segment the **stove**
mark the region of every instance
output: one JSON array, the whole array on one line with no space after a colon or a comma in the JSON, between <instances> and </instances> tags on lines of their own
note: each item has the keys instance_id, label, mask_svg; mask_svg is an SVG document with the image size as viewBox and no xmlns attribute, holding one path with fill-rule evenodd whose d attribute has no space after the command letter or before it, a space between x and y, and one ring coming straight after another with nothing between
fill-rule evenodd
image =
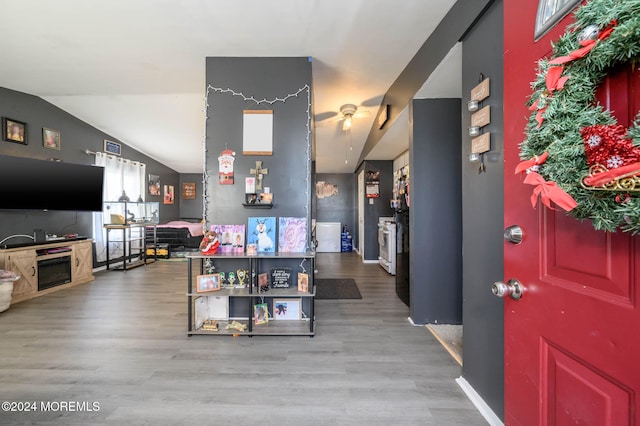
<instances>
[{"instance_id":1,"label":"stove","mask_svg":"<svg viewBox=\"0 0 640 426\"><path fill-rule=\"evenodd\" d=\"M379 264L391 275L396 275L396 226L395 222L381 218L378 224Z\"/></svg>"}]
</instances>

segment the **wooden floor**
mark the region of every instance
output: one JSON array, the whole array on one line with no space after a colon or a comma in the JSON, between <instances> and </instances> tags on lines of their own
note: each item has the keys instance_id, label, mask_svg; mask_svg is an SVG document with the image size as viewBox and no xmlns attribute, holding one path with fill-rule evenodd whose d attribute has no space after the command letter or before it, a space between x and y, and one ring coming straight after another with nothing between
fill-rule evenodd
<instances>
[{"instance_id":1,"label":"wooden floor","mask_svg":"<svg viewBox=\"0 0 640 426\"><path fill-rule=\"evenodd\" d=\"M30 403L31 412L0 412L0 424L87 425L428 425L487 425L454 381L461 374L460 367L425 327L414 327L407 321L408 309L395 295L393 279L376 264L362 264L356 254L320 253L317 259L318 277L354 277L364 298L360 300L316 300L316 337L274 337L186 336L186 262L159 262L125 272L107 271L98 273L94 282L16 304L0 315L0 402ZM72 411L62 405L70 401L80 404Z\"/></svg>"}]
</instances>

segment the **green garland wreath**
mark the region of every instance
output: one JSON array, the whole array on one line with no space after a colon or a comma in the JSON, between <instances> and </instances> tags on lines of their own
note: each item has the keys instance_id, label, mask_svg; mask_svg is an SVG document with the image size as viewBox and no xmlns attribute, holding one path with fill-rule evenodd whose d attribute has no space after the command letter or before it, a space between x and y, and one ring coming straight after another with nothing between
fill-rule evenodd
<instances>
[{"instance_id":1,"label":"green garland wreath","mask_svg":"<svg viewBox=\"0 0 640 426\"><path fill-rule=\"evenodd\" d=\"M547 161L534 168L547 183L552 182L574 199L577 205L568 212L579 220L591 220L595 229L609 231L623 230L635 234L640 232L640 197L613 191L594 191L581 185L583 178L590 172L585 153L585 144L581 130L594 125L616 125L616 119L595 100L596 89L611 68L627 63L635 63L640 54L640 0L591 0L574 11L575 21L553 46L552 58L540 60L536 79L531 85L533 92L528 104L532 112L525 130L526 139L520 144L520 156L523 161L548 153ZM593 49L583 57L568 62L563 65L562 77L569 78L554 91L548 91L547 75L553 59L569 55L581 48L580 37L596 39ZM626 137L633 140L633 146L640 146L640 113L633 126L627 129ZM605 38L597 37L608 29L609 33Z\"/></svg>"}]
</instances>

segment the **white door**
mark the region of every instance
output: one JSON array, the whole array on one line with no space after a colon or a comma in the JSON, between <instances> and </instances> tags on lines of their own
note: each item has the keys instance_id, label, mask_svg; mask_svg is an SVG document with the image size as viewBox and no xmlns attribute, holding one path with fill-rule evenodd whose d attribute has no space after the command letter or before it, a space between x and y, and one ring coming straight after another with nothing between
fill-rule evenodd
<instances>
[{"instance_id":1,"label":"white door","mask_svg":"<svg viewBox=\"0 0 640 426\"><path fill-rule=\"evenodd\" d=\"M364 259L364 202L365 198L364 191L364 171L361 171L358 175L358 252L360 256Z\"/></svg>"}]
</instances>

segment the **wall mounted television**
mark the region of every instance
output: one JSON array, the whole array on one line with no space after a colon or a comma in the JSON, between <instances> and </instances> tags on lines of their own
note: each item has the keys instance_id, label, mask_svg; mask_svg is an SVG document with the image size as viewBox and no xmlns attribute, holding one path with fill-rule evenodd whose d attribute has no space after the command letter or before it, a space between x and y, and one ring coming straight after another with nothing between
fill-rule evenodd
<instances>
[{"instance_id":1,"label":"wall mounted television","mask_svg":"<svg viewBox=\"0 0 640 426\"><path fill-rule=\"evenodd\" d=\"M104 168L95 166L8 156L0 155L0 181L2 185L0 200L0 209L9 210L51 210L74 211L102 211L103 203Z\"/></svg>"}]
</instances>

